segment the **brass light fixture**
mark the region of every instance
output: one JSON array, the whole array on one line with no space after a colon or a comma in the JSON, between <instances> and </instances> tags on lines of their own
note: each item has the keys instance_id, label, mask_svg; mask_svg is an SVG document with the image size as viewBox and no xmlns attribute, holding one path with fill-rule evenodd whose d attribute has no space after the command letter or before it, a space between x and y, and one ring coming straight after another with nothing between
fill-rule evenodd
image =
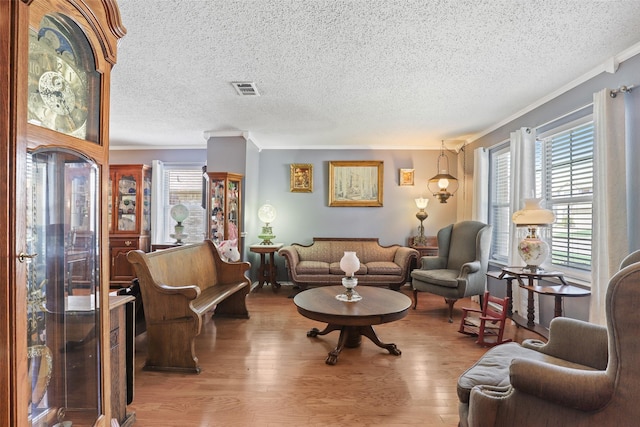
<instances>
[{"instance_id":1,"label":"brass light fixture","mask_svg":"<svg viewBox=\"0 0 640 427\"><path fill-rule=\"evenodd\" d=\"M438 174L431 178L428 182L428 188L437 199L442 203L446 203L449 198L453 196L458 189L459 184L456 178L449 174L449 162L447 157L444 152L444 141L442 141L441 151L437 161Z\"/></svg>"}]
</instances>

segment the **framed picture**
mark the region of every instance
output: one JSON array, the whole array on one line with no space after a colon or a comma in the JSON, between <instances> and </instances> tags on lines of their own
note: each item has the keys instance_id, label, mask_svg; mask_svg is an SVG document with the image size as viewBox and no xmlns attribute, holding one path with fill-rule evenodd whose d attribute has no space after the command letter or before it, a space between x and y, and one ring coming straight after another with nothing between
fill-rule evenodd
<instances>
[{"instance_id":1,"label":"framed picture","mask_svg":"<svg viewBox=\"0 0 640 427\"><path fill-rule=\"evenodd\" d=\"M399 185L402 186L413 186L414 184L414 169L400 169L399 172Z\"/></svg>"},{"instance_id":2,"label":"framed picture","mask_svg":"<svg viewBox=\"0 0 640 427\"><path fill-rule=\"evenodd\" d=\"M329 161L329 206L356 207L379 207L383 206L383 161Z\"/></svg>"},{"instance_id":3,"label":"framed picture","mask_svg":"<svg viewBox=\"0 0 640 427\"><path fill-rule=\"evenodd\" d=\"M313 164L290 164L290 192L313 192Z\"/></svg>"}]
</instances>

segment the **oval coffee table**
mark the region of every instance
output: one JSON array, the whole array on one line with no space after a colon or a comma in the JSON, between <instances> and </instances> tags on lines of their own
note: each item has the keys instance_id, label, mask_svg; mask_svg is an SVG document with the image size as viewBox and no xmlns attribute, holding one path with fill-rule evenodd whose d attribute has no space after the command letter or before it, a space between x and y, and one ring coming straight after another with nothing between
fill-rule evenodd
<instances>
[{"instance_id":1,"label":"oval coffee table","mask_svg":"<svg viewBox=\"0 0 640 427\"><path fill-rule=\"evenodd\" d=\"M310 319L328 323L323 331L316 328L311 329L306 335L310 337L327 334L336 330L341 330L337 347L329 353L325 363L332 365L336 365L339 354L345 346L351 348L360 346L362 335L368 338L376 345L387 350L394 355L400 355L401 351L393 343L389 344L382 343L371 326L391 322L405 317L411 304L411 299L402 293L397 291L369 286L358 287L357 291L364 298L356 302L344 302L336 299L335 296L344 292L345 288L341 286L327 286L306 290L296 295L294 301L300 314Z\"/></svg>"}]
</instances>

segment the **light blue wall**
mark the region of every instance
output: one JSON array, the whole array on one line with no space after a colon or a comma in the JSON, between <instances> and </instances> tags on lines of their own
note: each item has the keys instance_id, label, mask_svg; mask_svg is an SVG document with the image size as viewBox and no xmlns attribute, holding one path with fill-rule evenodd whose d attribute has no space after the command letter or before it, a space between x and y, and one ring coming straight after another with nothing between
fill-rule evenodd
<instances>
[{"instance_id":1,"label":"light blue wall","mask_svg":"<svg viewBox=\"0 0 640 427\"><path fill-rule=\"evenodd\" d=\"M277 219L271 224L277 242L310 244L313 237L377 237L382 245L402 244L406 245L408 237L416 235L419 222L415 217L417 210L414 199L423 196L431 198L427 211L430 215L424 222L427 235L434 235L440 228L456 221L456 210L458 197L454 196L447 204L438 204L426 190L426 181L436 174L438 151L416 150L263 150L259 153L258 192L245 202L246 210L247 240L250 244L260 242L257 237L262 224L256 221L250 224L249 219L256 220L258 208L268 200L277 209ZM383 207L328 207L328 176L329 162L341 160L375 160L384 162ZM313 193L294 193L290 191L290 167L292 163L313 164ZM415 168L415 186L399 186L399 168ZM286 280L283 260L277 257L280 280ZM452 175L456 175L455 154L449 153ZM256 265L259 260L257 254L250 254L249 260ZM247 169L247 179L252 179L253 169Z\"/></svg>"}]
</instances>

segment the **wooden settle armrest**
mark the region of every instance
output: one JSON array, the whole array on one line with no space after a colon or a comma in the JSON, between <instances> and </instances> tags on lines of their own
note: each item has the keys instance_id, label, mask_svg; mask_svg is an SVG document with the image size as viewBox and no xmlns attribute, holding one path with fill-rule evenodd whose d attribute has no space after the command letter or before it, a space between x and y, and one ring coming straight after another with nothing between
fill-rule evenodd
<instances>
[{"instance_id":1,"label":"wooden settle armrest","mask_svg":"<svg viewBox=\"0 0 640 427\"><path fill-rule=\"evenodd\" d=\"M248 262L227 262L215 257L217 277L216 285L222 285L233 284L241 282L246 282L250 284L250 279L246 276L246 272L251 268L251 264Z\"/></svg>"}]
</instances>

